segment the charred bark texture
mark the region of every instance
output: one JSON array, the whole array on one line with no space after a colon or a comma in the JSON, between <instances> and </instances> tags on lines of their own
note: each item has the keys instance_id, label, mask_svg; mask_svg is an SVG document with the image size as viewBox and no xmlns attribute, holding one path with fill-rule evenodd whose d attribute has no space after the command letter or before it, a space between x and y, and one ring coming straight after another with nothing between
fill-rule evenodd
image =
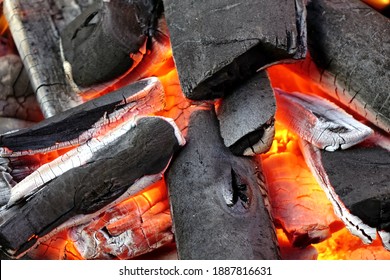
<instances>
[{"instance_id":1,"label":"charred bark texture","mask_svg":"<svg viewBox=\"0 0 390 280\"><path fill-rule=\"evenodd\" d=\"M390 152L378 147L356 147L343 151L338 151L330 153L323 151L321 155L324 168L334 189L342 201L352 214L357 216L366 224L379 230L384 230L390 233Z\"/></svg>"},{"instance_id":2,"label":"charred bark texture","mask_svg":"<svg viewBox=\"0 0 390 280\"><path fill-rule=\"evenodd\" d=\"M219 132L217 119L214 112L201 110L193 113L189 126L188 143L169 168L167 175L168 188L170 196L172 217L179 259L278 259L278 250L273 226L268 212L264 204L260 188L263 183L261 170L256 169L254 162L249 159L241 157L236 157L224 146Z\"/></svg>"},{"instance_id":3,"label":"charred bark texture","mask_svg":"<svg viewBox=\"0 0 390 280\"><path fill-rule=\"evenodd\" d=\"M356 0L319 0L317 1L310 1L307 8L308 47L311 55L318 67L332 75L329 79L329 84L339 85L335 92L335 97L355 111L367 117L370 121L386 131L390 132L390 73L389 69L390 61L389 35L390 31L390 20L360 1ZM325 78L320 76L320 81L324 82Z\"/></svg>"},{"instance_id":4,"label":"charred bark texture","mask_svg":"<svg viewBox=\"0 0 390 280\"><path fill-rule=\"evenodd\" d=\"M41 238L69 220L79 215L86 215L93 214L114 202L116 200L131 188L134 183L145 176L159 174L165 169L173 154L179 147L176 131L171 124L161 118L154 117L138 119L137 125L111 144L105 146L96 152L95 156L82 166L70 170L50 181L42 188L27 199L7 207L0 212L0 242L2 249L13 256L17 256L30 248L36 243L37 239Z\"/></svg>"},{"instance_id":5,"label":"charred bark texture","mask_svg":"<svg viewBox=\"0 0 390 280\"><path fill-rule=\"evenodd\" d=\"M230 0L216 1L202 1L186 0L180 1L164 0L165 13L170 33L173 53L181 84L184 94L191 99L211 99L222 96L231 86L252 75L259 69L281 60L304 58L306 51L306 40L305 33L306 29L304 5L301 0L284 1L280 3L272 0L262 0L239 2Z\"/></svg>"},{"instance_id":6,"label":"charred bark texture","mask_svg":"<svg viewBox=\"0 0 390 280\"><path fill-rule=\"evenodd\" d=\"M49 3L49 1L37 0L26 1L14 0L4 0L4 13L8 21L15 43L29 76L32 87L36 94L38 102L45 117L49 117L77 105L81 103L81 101L66 81L66 77L62 62L58 40L58 34L53 19L54 15Z\"/></svg>"},{"instance_id":7,"label":"charred bark texture","mask_svg":"<svg viewBox=\"0 0 390 280\"><path fill-rule=\"evenodd\" d=\"M266 72L262 71L240 86L230 94L223 99L217 111L217 116L219 120L221 133L225 146L229 147L233 154L238 155L254 155L267 151L271 145L274 135L274 118L276 107L274 94Z\"/></svg>"},{"instance_id":8,"label":"charred bark texture","mask_svg":"<svg viewBox=\"0 0 390 280\"><path fill-rule=\"evenodd\" d=\"M155 31L157 19L162 9L162 4L160 0L142 0L133 1L117 0L115 1L100 1L84 12L65 28L61 35L65 58L72 66L73 78L77 85L84 87L99 83L108 81L122 74L136 63L131 56L138 53L144 54L146 50L141 50L146 44L148 39Z\"/></svg>"}]
</instances>

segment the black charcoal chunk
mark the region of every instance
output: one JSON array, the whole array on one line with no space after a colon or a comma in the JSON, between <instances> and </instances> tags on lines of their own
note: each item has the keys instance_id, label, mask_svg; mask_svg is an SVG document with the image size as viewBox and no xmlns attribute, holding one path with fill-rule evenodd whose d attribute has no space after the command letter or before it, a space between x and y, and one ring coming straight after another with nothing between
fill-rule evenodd
<instances>
[{"instance_id":1,"label":"black charcoal chunk","mask_svg":"<svg viewBox=\"0 0 390 280\"><path fill-rule=\"evenodd\" d=\"M260 68L283 60L304 58L306 52L306 42L305 9L301 0L293 0L280 2L271 0L260 0L239 2L230 0L210 1L183 0L179 1L164 0L165 13L170 33L174 58L183 92L189 99L211 99L222 96L231 86L252 75Z\"/></svg>"},{"instance_id":2,"label":"black charcoal chunk","mask_svg":"<svg viewBox=\"0 0 390 280\"><path fill-rule=\"evenodd\" d=\"M172 163L167 172L167 180L170 197L173 224L179 259L278 259L277 243L271 219L264 203L260 188L264 183L261 171L250 158L236 157L224 145L220 136L217 119L213 111L200 110L193 113L190 119L188 141L186 146Z\"/></svg>"}]
</instances>

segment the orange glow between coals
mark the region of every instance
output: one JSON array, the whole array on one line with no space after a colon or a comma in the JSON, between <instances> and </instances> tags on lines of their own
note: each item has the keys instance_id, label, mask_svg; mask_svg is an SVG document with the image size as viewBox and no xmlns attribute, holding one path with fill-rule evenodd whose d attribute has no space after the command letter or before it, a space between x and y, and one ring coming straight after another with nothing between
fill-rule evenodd
<instances>
[{"instance_id":1,"label":"orange glow between coals","mask_svg":"<svg viewBox=\"0 0 390 280\"><path fill-rule=\"evenodd\" d=\"M362 1L376 9L380 11L381 11L390 6L390 0L362 0Z\"/></svg>"}]
</instances>

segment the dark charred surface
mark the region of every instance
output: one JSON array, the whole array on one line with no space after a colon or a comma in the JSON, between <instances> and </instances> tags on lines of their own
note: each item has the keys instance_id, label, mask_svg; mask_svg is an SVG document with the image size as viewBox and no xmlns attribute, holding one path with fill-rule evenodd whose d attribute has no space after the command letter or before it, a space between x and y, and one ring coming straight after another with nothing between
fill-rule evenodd
<instances>
[{"instance_id":1,"label":"dark charred surface","mask_svg":"<svg viewBox=\"0 0 390 280\"><path fill-rule=\"evenodd\" d=\"M85 11L77 18L63 31L61 36L65 57L72 66L74 81L80 86L88 86L115 78L130 68L134 62L130 54L137 54L147 41L149 36L153 36L156 26L156 21L162 9L162 4L160 0L139 0L135 1L117 0L115 1L99 1L89 9Z\"/></svg>"},{"instance_id":2,"label":"dark charred surface","mask_svg":"<svg viewBox=\"0 0 390 280\"><path fill-rule=\"evenodd\" d=\"M267 127L269 122L274 118L276 107L275 97L267 75L265 71L261 71L249 80L244 83L230 94L221 100L221 104L217 111L217 116L219 120L221 135L226 146L236 155L242 155L245 149L250 148L260 141L262 141L265 127ZM265 142L264 146L271 146L272 141L267 145Z\"/></svg>"},{"instance_id":3,"label":"dark charred surface","mask_svg":"<svg viewBox=\"0 0 390 280\"><path fill-rule=\"evenodd\" d=\"M224 146L219 133L218 122L214 112L201 110L192 114L189 126L188 142L185 148L172 163L167 174L167 180L170 197L175 237L180 259L278 259L278 251L273 226L267 210L264 205L260 187L264 182L261 172L250 159L235 156Z\"/></svg>"},{"instance_id":4,"label":"dark charred surface","mask_svg":"<svg viewBox=\"0 0 390 280\"><path fill-rule=\"evenodd\" d=\"M144 89L148 82L144 80L125 87L96 99L87 102L56 115L28 128L19 130L13 133L4 135L0 135L0 147L5 147L15 152L21 151L43 149L54 145L57 143L70 141L76 139L84 132L89 129L100 119L104 116L116 110L120 109L120 104L126 98L139 92Z\"/></svg>"},{"instance_id":5,"label":"dark charred surface","mask_svg":"<svg viewBox=\"0 0 390 280\"><path fill-rule=\"evenodd\" d=\"M374 123L378 121L383 122L382 129L390 132L390 73L389 69L390 61L389 35L390 31L390 20L360 1L356 0L319 0L317 1L310 1L307 8L308 47L311 55L320 69L325 70L336 76L335 80L343 87L342 91L347 91L349 106L353 109L355 99L363 104L362 106L367 110L375 112L375 116L369 120ZM365 112L360 112L363 116Z\"/></svg>"},{"instance_id":6,"label":"dark charred surface","mask_svg":"<svg viewBox=\"0 0 390 280\"><path fill-rule=\"evenodd\" d=\"M234 85L254 74L260 68L278 61L288 59L298 59L305 56L306 49L304 4L300 0L279 2L270 0L262 0L238 2L230 0L216 1L202 1L186 0L182 1L164 0L165 13L170 33L173 53L183 92L190 99L212 99L221 96Z\"/></svg>"},{"instance_id":7,"label":"dark charred surface","mask_svg":"<svg viewBox=\"0 0 390 280\"><path fill-rule=\"evenodd\" d=\"M390 232L390 152L378 147L355 147L343 151L329 152L322 151L322 162L332 185L338 195L348 209L355 215L362 219L363 222L372 227L385 230Z\"/></svg>"},{"instance_id":8,"label":"dark charred surface","mask_svg":"<svg viewBox=\"0 0 390 280\"><path fill-rule=\"evenodd\" d=\"M22 253L33 245L37 239L43 237L54 229L78 214L92 214L112 202L124 193L136 180L148 175L159 174L165 169L173 154L180 147L173 128L171 124L160 118L143 118L138 121L137 126L108 146L106 146L97 152L95 156L82 166L68 171L49 182L38 192L28 198L3 210L0 214L0 244L5 251L16 251L15 255Z\"/></svg>"}]
</instances>

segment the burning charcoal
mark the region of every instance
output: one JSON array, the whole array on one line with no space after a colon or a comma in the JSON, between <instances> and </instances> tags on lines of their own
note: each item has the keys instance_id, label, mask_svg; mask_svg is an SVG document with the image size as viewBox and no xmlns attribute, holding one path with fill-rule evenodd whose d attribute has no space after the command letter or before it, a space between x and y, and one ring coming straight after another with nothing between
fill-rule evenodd
<instances>
[{"instance_id":1,"label":"burning charcoal","mask_svg":"<svg viewBox=\"0 0 390 280\"><path fill-rule=\"evenodd\" d=\"M390 55L390 49L388 45L388 35L390 31L390 20L358 0L317 0L308 2L307 9L308 46L312 57L319 69L317 71L313 65L302 65L301 72L317 82L334 98L341 101L345 105L385 131L390 133L390 71L388 71Z\"/></svg>"},{"instance_id":2,"label":"burning charcoal","mask_svg":"<svg viewBox=\"0 0 390 280\"><path fill-rule=\"evenodd\" d=\"M198 110L191 115L188 133L188 143L169 168L167 175L168 190L169 190L175 238L180 259L274 259L278 258L277 242L273 226L268 212L264 204L260 188L263 184L261 170L257 169L251 159L240 157L235 157L224 145L219 133L218 122L214 112L207 110Z\"/></svg>"},{"instance_id":3,"label":"burning charcoal","mask_svg":"<svg viewBox=\"0 0 390 280\"><path fill-rule=\"evenodd\" d=\"M338 149L346 149L364 140L372 134L374 130L359 122L336 105L322 98L316 96L298 93L299 92L289 93L285 92L279 89L275 89L278 109L277 119L287 127L299 135L303 139L310 142L317 147L329 151L334 151Z\"/></svg>"},{"instance_id":4,"label":"burning charcoal","mask_svg":"<svg viewBox=\"0 0 390 280\"><path fill-rule=\"evenodd\" d=\"M0 57L0 117L6 117L17 118L23 120L38 121L42 119L42 114L30 84L30 82L22 62L19 56L12 54ZM4 125L2 121L0 125Z\"/></svg>"},{"instance_id":5,"label":"burning charcoal","mask_svg":"<svg viewBox=\"0 0 390 280\"><path fill-rule=\"evenodd\" d=\"M274 134L275 98L267 75L265 71L261 71L260 73L252 78L223 99L220 106L217 111L217 116L219 120L221 133L225 146L229 147L233 154L238 155L252 155L262 153L268 150L272 143Z\"/></svg>"},{"instance_id":6,"label":"burning charcoal","mask_svg":"<svg viewBox=\"0 0 390 280\"><path fill-rule=\"evenodd\" d=\"M131 67L135 67L146 53L148 40L155 32L157 20L162 10L162 4L160 0L142 0L133 1L118 0L114 1L100 1L89 9L85 11L69 25L65 29L61 35L65 59L71 64L72 68L73 78L77 85L84 87L110 80L122 74Z\"/></svg>"},{"instance_id":7,"label":"burning charcoal","mask_svg":"<svg viewBox=\"0 0 390 280\"><path fill-rule=\"evenodd\" d=\"M16 46L23 61L24 65L28 72L32 87L35 92L39 104L45 117L49 117L79 104L83 101L76 95L72 88L66 81L66 75L63 67L58 40L58 36L53 19L55 16L52 10L49 1L33 0L29 1L15 0L4 0L4 13L8 21Z\"/></svg>"},{"instance_id":8,"label":"burning charcoal","mask_svg":"<svg viewBox=\"0 0 390 280\"><path fill-rule=\"evenodd\" d=\"M306 18L304 5L301 0L278 2L270 0L262 0L239 2L230 0L216 1L204 1L184 0L180 1L164 0L165 13L171 37L172 49L182 88L185 95L192 99L213 99L221 96L235 84L255 74L258 69L263 68L278 61L303 58L306 53Z\"/></svg>"},{"instance_id":9,"label":"burning charcoal","mask_svg":"<svg viewBox=\"0 0 390 280\"><path fill-rule=\"evenodd\" d=\"M31 122L14 118L6 118L0 117L0 134L4 134L4 133L20 129L30 127L35 123L33 122Z\"/></svg>"},{"instance_id":10,"label":"burning charcoal","mask_svg":"<svg viewBox=\"0 0 390 280\"><path fill-rule=\"evenodd\" d=\"M173 154L184 142L177 127L172 120L159 117L140 117L133 121L128 121L112 129L109 133L93 138L82 145L64 155L66 159L73 158L72 163L80 162L82 163L64 170L59 166L53 166L49 169L40 168L24 180L32 180L39 184L39 191L33 192L30 196L8 204L0 213L0 242L2 250L15 257L24 253L36 243L67 227L79 225L97 216L108 208L116 204L161 178L163 173L171 159ZM58 162L63 162L64 158L60 158Z\"/></svg>"},{"instance_id":11,"label":"burning charcoal","mask_svg":"<svg viewBox=\"0 0 390 280\"><path fill-rule=\"evenodd\" d=\"M99 133L104 129L110 129L110 124L119 123L129 118L133 118L138 114L148 114L162 109L164 105L164 91L162 86L157 78L148 78L140 81L101 97L90 101L47 119L29 128L12 133L0 136L0 154L4 155L13 156L42 152L83 143Z\"/></svg>"},{"instance_id":12,"label":"burning charcoal","mask_svg":"<svg viewBox=\"0 0 390 280\"><path fill-rule=\"evenodd\" d=\"M172 223L169 208L167 189L165 183L161 180L147 189L116 205L109 209L89 223L70 229L70 237L81 256L86 259L129 259L152 251L162 246L173 242Z\"/></svg>"},{"instance_id":13,"label":"burning charcoal","mask_svg":"<svg viewBox=\"0 0 390 280\"><path fill-rule=\"evenodd\" d=\"M270 202L272 215L276 226L284 231L292 246L302 248L312 244L321 242L329 238L334 231L342 227L342 223L334 213L332 205L308 168L298 147L298 139L294 134L283 132L283 128L277 123L277 130L274 143L269 152L265 154L261 155L262 160L263 172L266 179L267 192Z\"/></svg>"},{"instance_id":14,"label":"burning charcoal","mask_svg":"<svg viewBox=\"0 0 390 280\"><path fill-rule=\"evenodd\" d=\"M344 151L338 151L331 153L319 150L305 141L302 145L304 149L305 158L318 181L332 202L335 212L345 224L349 231L353 234L359 237L366 243L371 243L376 237L378 233L382 240L384 247L390 250L390 203L389 199L390 181L390 151L378 147L356 146Z\"/></svg>"}]
</instances>

